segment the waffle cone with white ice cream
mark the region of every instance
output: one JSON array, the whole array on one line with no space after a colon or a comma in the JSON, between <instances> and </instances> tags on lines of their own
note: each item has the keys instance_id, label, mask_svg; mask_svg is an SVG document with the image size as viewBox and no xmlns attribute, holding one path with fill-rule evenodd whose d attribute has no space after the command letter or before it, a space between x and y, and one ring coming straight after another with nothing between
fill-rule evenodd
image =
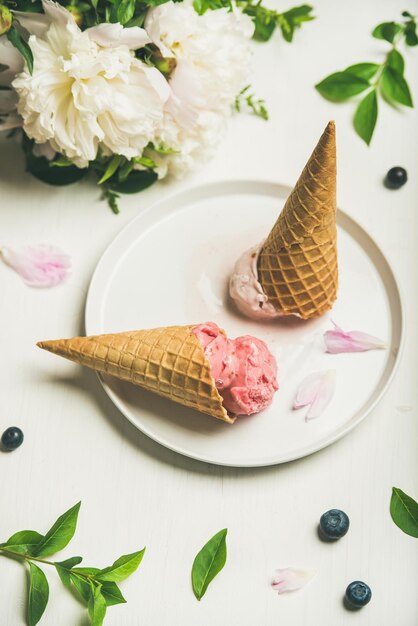
<instances>
[{"instance_id":1,"label":"waffle cone with white ice cream","mask_svg":"<svg viewBox=\"0 0 418 626\"><path fill-rule=\"evenodd\" d=\"M277 387L275 358L270 354L265 343L252 337L241 337L234 340L227 339L225 333L213 323L196 325L175 326L152 329L46 341L36 344L41 348L102 373L127 381L166 398L229 423L234 423L236 415L254 413L268 406Z\"/></svg>"},{"instance_id":2,"label":"waffle cone with white ice cream","mask_svg":"<svg viewBox=\"0 0 418 626\"><path fill-rule=\"evenodd\" d=\"M257 319L294 315L303 319L318 317L331 308L337 296L338 278L336 217L336 151L334 122L330 122L321 137L266 240L243 255L237 262L230 284L230 292L238 307L244 314Z\"/></svg>"}]
</instances>

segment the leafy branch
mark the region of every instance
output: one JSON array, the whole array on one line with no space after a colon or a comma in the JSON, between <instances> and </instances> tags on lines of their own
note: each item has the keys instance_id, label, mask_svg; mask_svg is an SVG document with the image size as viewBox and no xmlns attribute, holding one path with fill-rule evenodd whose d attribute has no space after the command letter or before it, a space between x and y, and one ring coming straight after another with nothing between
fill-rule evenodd
<instances>
[{"instance_id":1,"label":"leafy branch","mask_svg":"<svg viewBox=\"0 0 418 626\"><path fill-rule=\"evenodd\" d=\"M70 541L75 533L78 515L81 503L79 502L59 517L47 533L43 535L34 530L25 530L15 533L4 543L0 544L0 554L20 560L28 564L30 573L27 626L36 626L45 611L49 597L49 588L48 581L43 571L37 564L45 565L54 567L65 587L74 589L88 608L88 613L92 626L101 626L106 614L107 607L126 602L117 584L132 574L138 568L146 549L120 557L110 566L102 569L89 567L77 567L83 559L78 556L61 561L52 561L45 559L63 549Z\"/></svg>"},{"instance_id":2,"label":"leafy branch","mask_svg":"<svg viewBox=\"0 0 418 626\"><path fill-rule=\"evenodd\" d=\"M135 157L129 160L120 155L114 155L111 157L104 157L98 156L95 161L90 162L90 168L96 172L99 176L98 185L103 185L103 190L101 198L107 201L108 205L115 214L119 213L118 200L120 193L132 194L144 190L153 184L157 180L158 176L155 170L157 166L155 162L150 158L146 156ZM137 165L141 169L134 169Z\"/></svg>"},{"instance_id":3,"label":"leafy branch","mask_svg":"<svg viewBox=\"0 0 418 626\"><path fill-rule=\"evenodd\" d=\"M255 115L265 120L268 120L269 116L263 99L255 99L255 95L249 92L251 85L247 85L240 91L235 100L234 107L237 112L241 112L245 108L250 111Z\"/></svg>"},{"instance_id":4,"label":"leafy branch","mask_svg":"<svg viewBox=\"0 0 418 626\"><path fill-rule=\"evenodd\" d=\"M125 26L143 26L147 11L152 7L166 3L169 0L99 0L60 0L60 3L72 12L79 26L86 28L104 22L118 22ZM311 14L313 8L308 5L297 6L281 13L263 6L262 0L236 0L235 4L254 20L255 28L254 38L260 41L268 41L277 27L280 29L285 40L291 42L293 38L294 31L305 22L315 19ZM196 11L201 15L210 10L224 8L233 9L233 0L194 0L193 5ZM42 5L41 0L6 0L5 4L12 9L21 11L42 12ZM173 0L178 3L183 0Z\"/></svg>"},{"instance_id":5,"label":"leafy branch","mask_svg":"<svg viewBox=\"0 0 418 626\"><path fill-rule=\"evenodd\" d=\"M416 17L405 10L401 15L404 19L401 23L391 22L384 22L375 27L372 33L374 38L386 41L392 45L381 64L365 62L349 66L345 70L331 74L315 86L319 93L325 98L334 102L343 102L365 92L364 98L359 102L354 115L354 127L358 135L369 145L373 135L378 115L378 95L393 106L400 105L413 108L413 102L409 87L404 75L405 65L404 59L397 47L402 43L410 47L418 45Z\"/></svg>"},{"instance_id":6,"label":"leafy branch","mask_svg":"<svg viewBox=\"0 0 418 626\"><path fill-rule=\"evenodd\" d=\"M277 28L280 28L283 38L290 43L293 39L294 31L305 22L315 19L311 14L314 8L309 5L303 5L295 7L283 13L280 13L272 9L263 6L262 0L236 0L235 4L247 15L251 17L255 26L254 38L259 41L268 41L271 37ZM228 8L232 11L233 5L232 0L194 0L193 5L195 9L200 15L204 13L208 10L213 10L221 8Z\"/></svg>"}]
</instances>

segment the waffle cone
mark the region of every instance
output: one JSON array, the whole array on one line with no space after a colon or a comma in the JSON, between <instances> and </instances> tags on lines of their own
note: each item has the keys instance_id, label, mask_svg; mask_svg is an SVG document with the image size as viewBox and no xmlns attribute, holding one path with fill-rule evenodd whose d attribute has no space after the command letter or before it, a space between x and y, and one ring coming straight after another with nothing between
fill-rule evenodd
<instances>
[{"instance_id":1,"label":"waffle cone","mask_svg":"<svg viewBox=\"0 0 418 626\"><path fill-rule=\"evenodd\" d=\"M193 326L173 326L153 329L39 342L37 345L41 348L102 373L130 382L154 393L232 424L235 417L229 416L223 405L202 346L192 331Z\"/></svg>"},{"instance_id":2,"label":"waffle cone","mask_svg":"<svg viewBox=\"0 0 418 626\"><path fill-rule=\"evenodd\" d=\"M268 299L278 311L285 315L297 315L303 319L307 319L319 316L332 307L336 298L338 282L336 218L336 160L335 127L334 122L330 122L324 132L285 204L279 217L263 245L258 258L258 279Z\"/></svg>"}]
</instances>

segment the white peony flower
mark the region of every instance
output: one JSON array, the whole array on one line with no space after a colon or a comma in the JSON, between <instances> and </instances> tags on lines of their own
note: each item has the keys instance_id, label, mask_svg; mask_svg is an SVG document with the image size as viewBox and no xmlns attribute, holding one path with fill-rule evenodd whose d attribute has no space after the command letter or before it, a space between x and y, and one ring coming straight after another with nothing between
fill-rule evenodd
<instances>
[{"instance_id":1,"label":"white peony flower","mask_svg":"<svg viewBox=\"0 0 418 626\"><path fill-rule=\"evenodd\" d=\"M49 142L50 148L65 155L80 167L86 167L97 155L99 149L105 154L120 154L129 159L142 154L146 145L154 139L157 127L163 122L163 106L169 96L167 81L156 69L146 65L136 58L124 40L119 29L117 36L122 44L104 47L98 44L97 28L93 33L94 42L87 31L81 32L69 12L53 12L49 15L51 22L42 36L31 35L29 42L34 58L33 76L25 69L12 83L19 96L18 111L22 117L24 130L29 137L42 144ZM54 19L54 13L58 13L58 19Z\"/></svg>"},{"instance_id":2,"label":"white peony flower","mask_svg":"<svg viewBox=\"0 0 418 626\"><path fill-rule=\"evenodd\" d=\"M192 93L183 92L182 96L189 102L191 100L196 108L227 111L248 77L251 54L249 43L254 31L254 25L250 17L237 8L231 11L227 9L209 10L200 17L195 11L191 0L186 0L180 3L168 2L152 9L146 14L145 29L152 40L160 49L163 55L187 61L189 77L193 73L194 88Z\"/></svg>"},{"instance_id":3,"label":"white peony flower","mask_svg":"<svg viewBox=\"0 0 418 626\"><path fill-rule=\"evenodd\" d=\"M253 21L236 8L232 11L225 9L207 11L203 16L199 16L194 9L191 0L180 3L168 2L152 9L148 12L145 23L145 29L152 40L166 57L175 57L177 65L169 80L171 94L165 106L165 115L156 137L158 143L174 149L175 153L164 155L153 152L148 152L158 166L158 173L161 178L170 173L179 176L192 167L197 161L209 158L219 142L236 96L247 81L251 55L250 42L254 29Z\"/></svg>"}]
</instances>

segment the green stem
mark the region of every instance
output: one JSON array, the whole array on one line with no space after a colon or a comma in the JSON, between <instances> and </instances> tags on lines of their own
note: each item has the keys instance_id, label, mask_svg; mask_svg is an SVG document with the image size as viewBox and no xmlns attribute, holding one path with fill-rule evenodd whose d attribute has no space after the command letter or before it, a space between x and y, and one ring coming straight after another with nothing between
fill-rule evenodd
<instances>
[{"instance_id":1,"label":"green stem","mask_svg":"<svg viewBox=\"0 0 418 626\"><path fill-rule=\"evenodd\" d=\"M15 552L4 547L0 547L0 553L3 553L5 556L16 557L20 558L28 562L32 561L41 563L47 565L54 566L55 568L55 563L50 561L25 554ZM92 575L85 574L80 572L74 572L79 576L83 577L89 581L93 578Z\"/></svg>"}]
</instances>

